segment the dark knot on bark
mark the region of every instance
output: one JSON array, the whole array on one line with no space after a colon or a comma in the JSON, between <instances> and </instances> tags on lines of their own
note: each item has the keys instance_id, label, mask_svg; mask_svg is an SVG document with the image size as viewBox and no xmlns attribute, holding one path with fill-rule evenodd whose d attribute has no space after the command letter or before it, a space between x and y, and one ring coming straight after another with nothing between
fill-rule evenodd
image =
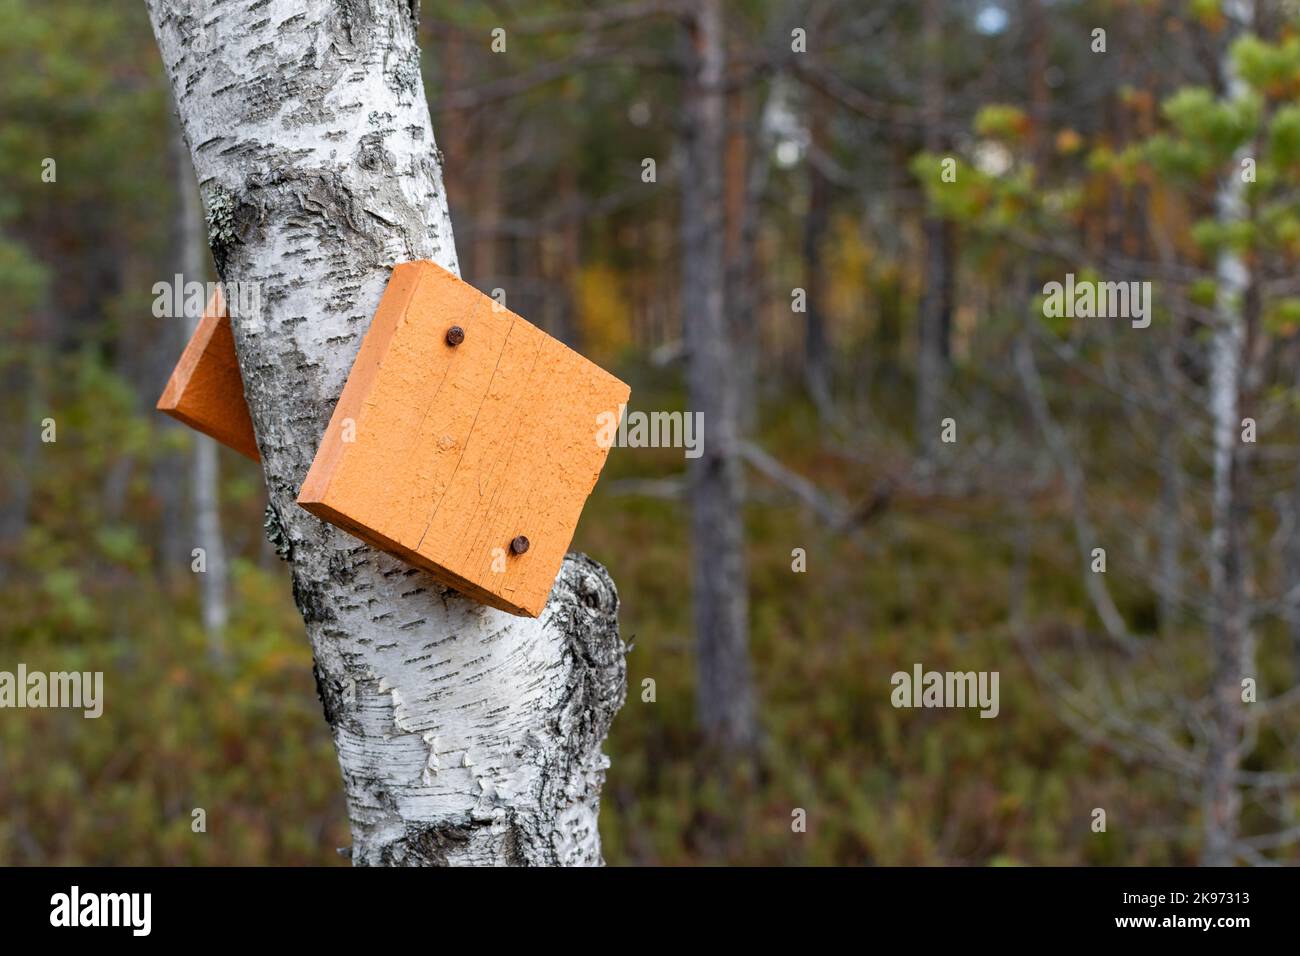
<instances>
[{"instance_id":1,"label":"dark knot on bark","mask_svg":"<svg viewBox=\"0 0 1300 956\"><path fill-rule=\"evenodd\" d=\"M575 659L575 692L568 696L566 708L580 716L579 723L585 725L587 745L598 748L625 696L625 647L619 635L618 619L619 601L615 584L605 568L585 554L571 551L565 558L544 614L551 617L551 625L559 628L565 635Z\"/></svg>"}]
</instances>

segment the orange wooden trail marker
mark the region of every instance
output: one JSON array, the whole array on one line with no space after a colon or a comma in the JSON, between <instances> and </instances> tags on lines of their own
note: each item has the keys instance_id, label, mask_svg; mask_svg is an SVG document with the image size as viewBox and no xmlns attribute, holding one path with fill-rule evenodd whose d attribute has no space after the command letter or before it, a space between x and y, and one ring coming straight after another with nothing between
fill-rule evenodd
<instances>
[{"instance_id":1,"label":"orange wooden trail marker","mask_svg":"<svg viewBox=\"0 0 1300 956\"><path fill-rule=\"evenodd\" d=\"M156 406L160 410L255 461L260 460L253 427L245 400L242 379L236 356L231 325L219 287L210 299L203 316L186 346Z\"/></svg>"},{"instance_id":2,"label":"orange wooden trail marker","mask_svg":"<svg viewBox=\"0 0 1300 956\"><path fill-rule=\"evenodd\" d=\"M628 386L433 262L421 261L396 265L298 497L298 503L312 513L430 573L451 588L492 607L535 618L541 613L574 533L581 512L608 455L608 442L599 441L598 416L611 412L615 421L630 392Z\"/></svg>"}]
</instances>

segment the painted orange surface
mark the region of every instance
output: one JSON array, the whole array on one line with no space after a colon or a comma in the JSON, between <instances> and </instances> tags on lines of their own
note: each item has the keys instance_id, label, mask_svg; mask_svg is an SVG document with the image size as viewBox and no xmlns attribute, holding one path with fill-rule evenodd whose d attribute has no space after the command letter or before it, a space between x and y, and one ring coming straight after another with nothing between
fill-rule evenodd
<instances>
[{"instance_id":1,"label":"painted orange surface","mask_svg":"<svg viewBox=\"0 0 1300 956\"><path fill-rule=\"evenodd\" d=\"M493 607L534 618L540 614L609 450L598 441L598 417L606 411L617 415L631 393L628 386L435 263L420 261L396 266L299 495L298 503L314 514L432 574L448 586ZM522 534L530 543L522 555L512 552L511 541ZM448 343L448 329L461 327L465 336L457 346Z\"/></svg>"},{"instance_id":2,"label":"painted orange surface","mask_svg":"<svg viewBox=\"0 0 1300 956\"><path fill-rule=\"evenodd\" d=\"M242 379L236 356L231 325L219 287L211 298L203 315L174 370L156 407L160 410L255 461L260 460L253 427L245 400Z\"/></svg>"}]
</instances>

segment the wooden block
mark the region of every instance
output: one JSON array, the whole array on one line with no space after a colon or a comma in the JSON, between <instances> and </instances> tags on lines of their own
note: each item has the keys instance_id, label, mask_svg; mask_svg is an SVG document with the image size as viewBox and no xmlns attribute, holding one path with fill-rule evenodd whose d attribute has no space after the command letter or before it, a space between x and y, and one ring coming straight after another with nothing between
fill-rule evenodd
<instances>
[{"instance_id":1,"label":"wooden block","mask_svg":"<svg viewBox=\"0 0 1300 956\"><path fill-rule=\"evenodd\" d=\"M518 615L539 616L609 450L598 439L598 415L607 411L617 417L630 392L628 386L436 264L424 261L396 265L297 500L301 506L371 544L431 573L443 583L483 603ZM528 550L516 554L511 541L525 536ZM452 326L464 332L458 345L448 341Z\"/></svg>"},{"instance_id":2,"label":"wooden block","mask_svg":"<svg viewBox=\"0 0 1300 956\"><path fill-rule=\"evenodd\" d=\"M203 315L174 370L156 407L160 410L255 461L260 460L253 427L245 400L242 379L236 356L231 325L219 287L211 298Z\"/></svg>"}]
</instances>

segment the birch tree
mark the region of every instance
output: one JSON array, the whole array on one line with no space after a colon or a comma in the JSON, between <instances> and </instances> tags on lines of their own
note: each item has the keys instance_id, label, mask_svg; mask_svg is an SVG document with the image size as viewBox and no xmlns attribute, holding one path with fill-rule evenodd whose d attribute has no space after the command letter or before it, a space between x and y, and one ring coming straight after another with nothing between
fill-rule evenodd
<instances>
[{"instance_id":1,"label":"birch tree","mask_svg":"<svg viewBox=\"0 0 1300 956\"><path fill-rule=\"evenodd\" d=\"M1141 323L1081 322L1041 305L1016 356L1025 397L1062 478L1078 547L1109 552L1114 577L1084 564L1088 599L1114 650L1065 656L1040 645L1020 626L1020 644L1063 720L1085 739L1179 778L1206 865L1276 862L1269 854L1300 842L1291 794L1300 778L1292 753L1270 753L1268 742L1292 732L1300 691L1291 672L1279 680L1277 644L1268 638L1296 620L1295 480L1294 323L1300 312L1294 236L1300 217L1295 168L1300 152L1300 113L1285 82L1300 70L1300 53L1290 41L1267 39L1271 5L1230 0L1206 9L1205 35L1215 56L1210 84L1181 87L1163 99L1154 131L1095 148L1087 157L1095 200L1080 198L1068 221L1059 215L1076 183L1036 185L1030 205L1002 218L997 205L1014 194L1014 171L973 184L1001 197L986 205L956 200L931 191L941 205L1025 252L1040 274L1087 271L1157 289L1159 307ZM1077 424L1106 417L1108 405L1075 399L1069 377L1085 370L1113 396L1111 407L1134 451L1121 472L1107 459L1104 473L1079 453L1098 447ZM1116 248L1103 229L1095 245L1077 231L1127 184L1144 183L1149 216L1129 249ZM1151 530L1136 530L1131 515L1093 521L1093 487L1121 476L1127 488L1160 486L1154 555ZM1121 580L1159 598L1162 639L1154 639L1131 597L1117 600L1109 582ZM977 118L976 128L1021 146L1007 131L1026 128L1016 110ZM1260 507L1279 481L1277 522ZM1041 350L1053 364L1039 374L1034 355ZM1053 404L1076 421L1073 428L1058 420ZM1200 566L1182 558L1200 544ZM1044 382L1058 382L1054 403ZM1178 675L1166 683L1150 674Z\"/></svg>"},{"instance_id":2,"label":"birch tree","mask_svg":"<svg viewBox=\"0 0 1300 956\"><path fill-rule=\"evenodd\" d=\"M479 606L439 586L432 578L299 510L294 500L394 263L425 258L458 270L441 173L421 78L416 3L399 0L270 0L249 4L146 1L203 196L211 251L223 282L252 284L261 294L257 315L229 295L236 345L267 484L269 531L291 567L294 594L313 649L318 690L338 753L353 833L352 862L365 865L599 864L598 801L607 761L600 746L625 693L624 647L617 634L617 591L604 569L583 555L568 555L542 617L525 620Z\"/></svg>"},{"instance_id":3,"label":"birch tree","mask_svg":"<svg viewBox=\"0 0 1300 956\"><path fill-rule=\"evenodd\" d=\"M1211 695L1213 712L1203 792L1204 860L1209 865L1230 865L1235 861L1242 802L1236 778L1242 759L1245 713L1240 696L1242 678L1254 676L1249 619L1244 590L1243 520L1239 488L1244 462L1240 453L1241 401L1246 324L1245 303L1253 277L1242 254L1226 245L1216 258L1217 306L1210 348L1209 404L1212 423L1212 525L1210 537L1211 637L1213 664ZM1253 144L1243 144L1219 187L1215 203L1218 219L1225 227L1248 219L1245 184L1241 172L1241 161L1250 156ZM1229 100L1243 101L1250 94L1232 59L1230 46L1224 48L1221 69ZM1241 31L1249 28L1254 18L1253 0L1238 0L1225 4L1226 12L1236 17Z\"/></svg>"}]
</instances>

